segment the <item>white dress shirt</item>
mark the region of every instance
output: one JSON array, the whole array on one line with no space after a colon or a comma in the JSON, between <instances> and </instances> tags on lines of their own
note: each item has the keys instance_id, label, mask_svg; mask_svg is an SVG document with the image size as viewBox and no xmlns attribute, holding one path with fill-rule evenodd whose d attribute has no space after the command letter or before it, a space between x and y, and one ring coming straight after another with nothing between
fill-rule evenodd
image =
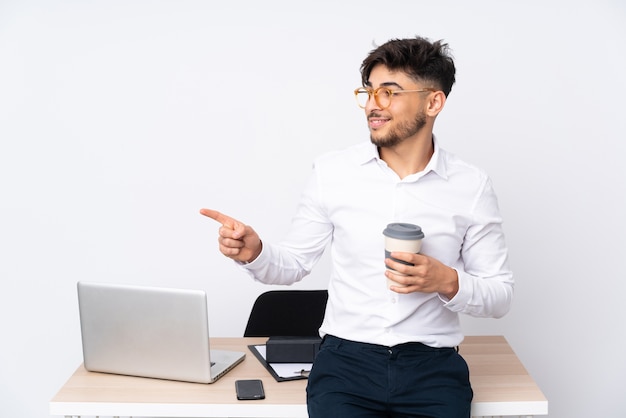
<instances>
[{"instance_id":1,"label":"white dress shirt","mask_svg":"<svg viewBox=\"0 0 626 418\"><path fill-rule=\"evenodd\" d=\"M308 275L330 241L332 267L327 308L320 335L329 334L349 340L391 346L407 342L420 342L433 347L454 347L462 341L458 312L481 317L500 317L509 310L513 291L513 284L496 196L489 177L482 171L440 148L435 140L434 154L425 169L402 179L379 158L376 145L365 143L325 155L317 159L308 185L305 189L288 235L280 245L263 242L262 252L254 261L243 266L256 280L269 284L291 284ZM459 292L450 300L436 293L398 294L388 289L385 276L383 229L391 222L404 222L418 224L425 233L421 253L435 258L458 271Z\"/></svg>"}]
</instances>

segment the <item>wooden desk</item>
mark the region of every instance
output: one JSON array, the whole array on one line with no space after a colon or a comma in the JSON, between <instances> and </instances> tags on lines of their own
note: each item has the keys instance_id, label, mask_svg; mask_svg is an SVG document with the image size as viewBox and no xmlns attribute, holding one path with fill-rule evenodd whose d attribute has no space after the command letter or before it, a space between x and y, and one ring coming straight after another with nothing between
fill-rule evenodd
<instances>
[{"instance_id":1,"label":"wooden desk","mask_svg":"<svg viewBox=\"0 0 626 418\"><path fill-rule=\"evenodd\" d=\"M88 372L81 365L50 402L50 414L67 417L78 416L223 417L307 417L305 388L306 380L276 382L247 348L248 344L263 344L267 338L215 338L211 340L211 348L246 351L246 359L215 383L207 385ZM466 338L459 350L469 365L474 397L472 405L472 416L523 416L544 415L548 414L548 402L504 338L500 336L472 336ZM251 401L237 401L233 384L236 379L262 378L267 399Z\"/></svg>"}]
</instances>

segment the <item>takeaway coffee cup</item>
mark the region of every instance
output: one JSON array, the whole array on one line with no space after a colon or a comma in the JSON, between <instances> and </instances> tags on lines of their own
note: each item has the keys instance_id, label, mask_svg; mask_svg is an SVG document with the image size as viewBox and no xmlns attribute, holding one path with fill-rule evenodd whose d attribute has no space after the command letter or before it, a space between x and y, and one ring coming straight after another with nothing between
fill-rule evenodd
<instances>
[{"instance_id":1,"label":"takeaway coffee cup","mask_svg":"<svg viewBox=\"0 0 626 418\"><path fill-rule=\"evenodd\" d=\"M383 232L385 239L385 258L391 258L390 253L394 251L414 253L419 253L421 249L424 234L420 226L408 223L389 223ZM403 285L388 279L387 282L388 287L392 285L399 286ZM413 265L401 260L394 259L394 260L404 264Z\"/></svg>"}]
</instances>

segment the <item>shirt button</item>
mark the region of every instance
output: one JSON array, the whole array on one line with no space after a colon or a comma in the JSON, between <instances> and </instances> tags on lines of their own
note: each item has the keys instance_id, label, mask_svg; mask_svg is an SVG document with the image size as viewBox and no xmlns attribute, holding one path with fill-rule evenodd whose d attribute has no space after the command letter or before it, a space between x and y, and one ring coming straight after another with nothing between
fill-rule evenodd
<instances>
[{"instance_id":1,"label":"shirt button","mask_svg":"<svg viewBox=\"0 0 626 418\"><path fill-rule=\"evenodd\" d=\"M393 304L394 304L398 301L397 300L395 297L391 297L393 298L390 298L390 302Z\"/></svg>"}]
</instances>

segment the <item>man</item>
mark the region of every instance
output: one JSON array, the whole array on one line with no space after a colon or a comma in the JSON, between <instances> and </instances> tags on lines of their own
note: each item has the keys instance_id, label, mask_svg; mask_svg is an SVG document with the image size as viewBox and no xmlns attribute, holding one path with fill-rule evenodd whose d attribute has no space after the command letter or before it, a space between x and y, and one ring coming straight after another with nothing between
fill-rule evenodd
<instances>
[{"instance_id":1,"label":"man","mask_svg":"<svg viewBox=\"0 0 626 418\"><path fill-rule=\"evenodd\" d=\"M331 241L332 265L326 314L320 332L324 340L309 377L307 399L309 414L312 418L343 417L469 417L472 393L466 364L455 348L463 339L457 313L483 317L499 317L508 312L514 290L496 197L486 174L442 149L433 135L434 120L442 110L455 80L455 67L446 44L419 38L391 40L370 52L361 65L362 86L354 91L368 121L372 141L318 158L286 240L279 245L262 242L253 228L214 210L202 209L201 213L220 222L219 251L240 263L257 281L274 284L292 284L307 275ZM382 232L390 221L419 224L425 234L420 254L393 252L385 259ZM386 277L399 284L387 287Z\"/></svg>"}]
</instances>

